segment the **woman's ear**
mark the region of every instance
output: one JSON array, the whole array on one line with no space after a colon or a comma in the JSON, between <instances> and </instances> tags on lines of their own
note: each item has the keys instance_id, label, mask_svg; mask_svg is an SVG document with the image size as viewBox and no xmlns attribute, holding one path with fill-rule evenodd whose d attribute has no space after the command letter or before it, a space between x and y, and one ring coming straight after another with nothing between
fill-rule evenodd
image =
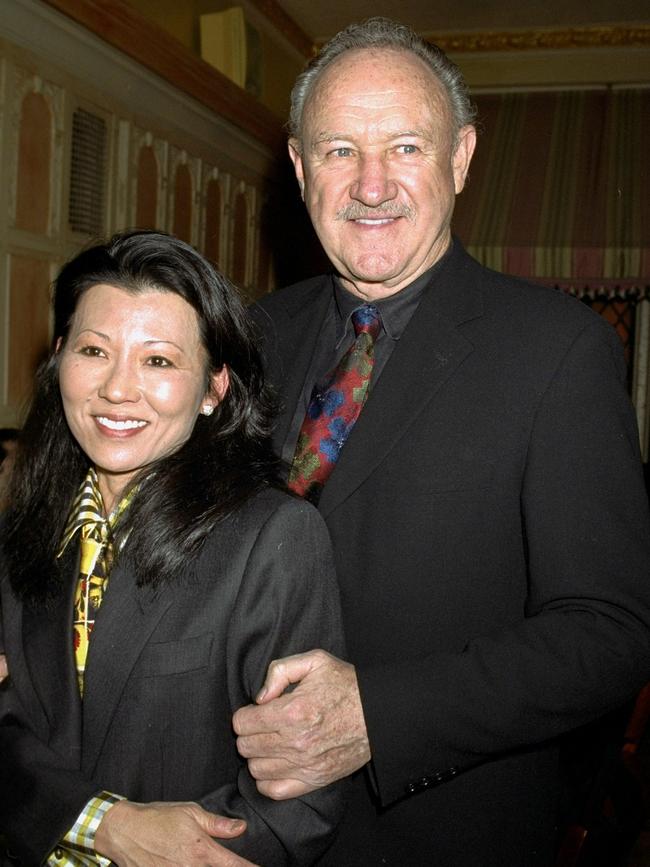
<instances>
[{"instance_id":1,"label":"woman's ear","mask_svg":"<svg viewBox=\"0 0 650 867\"><path fill-rule=\"evenodd\" d=\"M227 391L229 384L229 372L227 366L223 365L221 369L210 377L210 386L204 398L201 409L202 414L207 415L211 415L215 408L223 399Z\"/></svg>"},{"instance_id":2,"label":"woman's ear","mask_svg":"<svg viewBox=\"0 0 650 867\"><path fill-rule=\"evenodd\" d=\"M55 344L55 354L58 354L62 346L62 337L58 337Z\"/></svg>"}]
</instances>

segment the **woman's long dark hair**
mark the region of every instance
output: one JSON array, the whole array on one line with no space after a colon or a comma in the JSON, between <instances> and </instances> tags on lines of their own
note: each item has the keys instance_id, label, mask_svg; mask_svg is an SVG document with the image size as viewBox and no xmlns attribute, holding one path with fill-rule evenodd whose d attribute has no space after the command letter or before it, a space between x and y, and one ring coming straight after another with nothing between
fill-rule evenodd
<instances>
[{"instance_id":1,"label":"woman's long dark hair","mask_svg":"<svg viewBox=\"0 0 650 867\"><path fill-rule=\"evenodd\" d=\"M188 244L163 233L135 231L117 235L108 242L86 250L64 266L53 286L54 335L50 354L37 373L34 398L21 435L21 446L12 482L11 507L5 526L5 551L13 590L25 599L42 600L56 593L68 576L59 574L56 554L73 499L87 471L90 462L70 432L64 414L59 387L59 352L66 340L77 305L84 292L96 284L108 284L135 293L154 289L179 294L197 313L201 339L207 354L206 392L212 375L226 365L229 373L229 389L211 417L199 416L189 439L178 451L145 468L131 484L140 485L123 526L117 528L116 551L126 536L123 552L134 563L138 584L155 586L176 577L196 554L213 526L273 480L275 465L270 446L271 407L250 322L234 287Z\"/></svg>"}]
</instances>

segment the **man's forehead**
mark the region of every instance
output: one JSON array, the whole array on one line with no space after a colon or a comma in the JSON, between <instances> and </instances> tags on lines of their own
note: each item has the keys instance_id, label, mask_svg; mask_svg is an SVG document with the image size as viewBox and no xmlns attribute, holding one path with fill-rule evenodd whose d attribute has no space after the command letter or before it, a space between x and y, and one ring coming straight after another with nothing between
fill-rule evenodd
<instances>
[{"instance_id":1,"label":"man's forehead","mask_svg":"<svg viewBox=\"0 0 650 867\"><path fill-rule=\"evenodd\" d=\"M409 50L386 47L348 50L331 61L322 71L314 83L310 99L327 92L330 98L343 86L352 88L356 86L359 92L379 95L384 89L389 91L408 81L425 83L437 90L440 86L438 78L424 60Z\"/></svg>"},{"instance_id":2,"label":"man's forehead","mask_svg":"<svg viewBox=\"0 0 650 867\"><path fill-rule=\"evenodd\" d=\"M444 88L433 71L421 58L409 51L390 49L364 49L345 52L325 68L315 83L305 103L303 114L303 132L307 133L311 143L333 139L351 132L346 127L359 119L388 134L421 134L449 118L448 101Z\"/></svg>"}]
</instances>

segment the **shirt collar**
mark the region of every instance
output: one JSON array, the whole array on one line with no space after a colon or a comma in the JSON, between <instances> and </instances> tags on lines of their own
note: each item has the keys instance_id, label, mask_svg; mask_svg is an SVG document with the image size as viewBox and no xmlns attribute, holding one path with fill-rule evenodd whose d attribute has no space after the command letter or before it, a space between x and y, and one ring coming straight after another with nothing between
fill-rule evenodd
<instances>
[{"instance_id":1,"label":"shirt collar","mask_svg":"<svg viewBox=\"0 0 650 867\"><path fill-rule=\"evenodd\" d=\"M57 557L61 557L67 546L77 532L83 526L90 523L104 525L109 532L113 530L119 519L131 503L137 488L133 488L116 504L109 515L105 517L105 509L95 469L91 466L78 491L70 511L65 529L63 533Z\"/></svg>"},{"instance_id":2,"label":"shirt collar","mask_svg":"<svg viewBox=\"0 0 650 867\"><path fill-rule=\"evenodd\" d=\"M390 296L373 302L366 302L345 288L337 276L333 275L333 287L336 315L336 346L338 347L352 327L350 317L355 310L367 303L373 303L380 312L383 331L393 340L398 341L416 309L427 286L449 256L453 243L449 248L434 265L401 290Z\"/></svg>"}]
</instances>

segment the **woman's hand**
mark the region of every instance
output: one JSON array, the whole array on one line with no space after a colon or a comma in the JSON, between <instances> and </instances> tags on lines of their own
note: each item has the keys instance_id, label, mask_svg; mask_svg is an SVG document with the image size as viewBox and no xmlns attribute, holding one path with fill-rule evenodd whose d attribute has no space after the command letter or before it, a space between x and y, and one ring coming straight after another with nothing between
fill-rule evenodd
<instances>
[{"instance_id":1,"label":"woman's hand","mask_svg":"<svg viewBox=\"0 0 650 867\"><path fill-rule=\"evenodd\" d=\"M195 867L251 867L251 863L222 847L213 838L235 838L245 831L246 824L243 820L226 818L206 811L194 802L155 802L143 804L123 800L118 802L106 812L95 834L95 851L111 860L120 867Z\"/></svg>"},{"instance_id":2,"label":"woman's hand","mask_svg":"<svg viewBox=\"0 0 650 867\"><path fill-rule=\"evenodd\" d=\"M8 668L5 654L0 654L0 684L8 675Z\"/></svg>"}]
</instances>

